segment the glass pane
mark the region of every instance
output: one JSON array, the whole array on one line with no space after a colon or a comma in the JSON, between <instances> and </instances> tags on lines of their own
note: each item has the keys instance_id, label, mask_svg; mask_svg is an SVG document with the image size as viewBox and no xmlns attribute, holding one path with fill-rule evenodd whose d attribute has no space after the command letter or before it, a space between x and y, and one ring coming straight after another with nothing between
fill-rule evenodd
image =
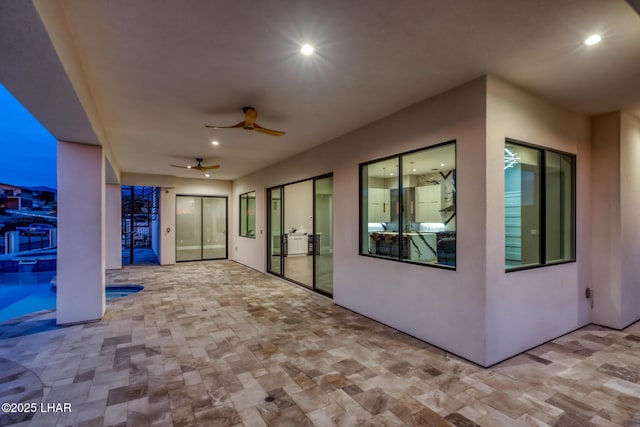
<instances>
[{"instance_id":1,"label":"glass pane","mask_svg":"<svg viewBox=\"0 0 640 427\"><path fill-rule=\"evenodd\" d=\"M505 144L504 159L505 187L505 265L506 269L540 264L540 223L541 219L540 198L540 183L541 175L540 171L541 155L540 150L508 142Z\"/></svg>"},{"instance_id":2,"label":"glass pane","mask_svg":"<svg viewBox=\"0 0 640 427\"><path fill-rule=\"evenodd\" d=\"M456 263L456 213L455 180L456 166L455 143L411 153L402 157L403 177L402 211L403 235L403 259L413 262L455 267Z\"/></svg>"},{"instance_id":3,"label":"glass pane","mask_svg":"<svg viewBox=\"0 0 640 427\"><path fill-rule=\"evenodd\" d=\"M247 237L255 237L255 214L256 196L255 192L248 193L247 210Z\"/></svg>"},{"instance_id":4,"label":"glass pane","mask_svg":"<svg viewBox=\"0 0 640 427\"><path fill-rule=\"evenodd\" d=\"M255 237L255 192L252 192L240 195L240 236L247 237Z\"/></svg>"},{"instance_id":5,"label":"glass pane","mask_svg":"<svg viewBox=\"0 0 640 427\"><path fill-rule=\"evenodd\" d=\"M545 156L546 216L545 228L546 238L546 263L575 260L575 228L574 224L575 214L574 157L552 152L546 152Z\"/></svg>"},{"instance_id":6,"label":"glass pane","mask_svg":"<svg viewBox=\"0 0 640 427\"><path fill-rule=\"evenodd\" d=\"M202 254L203 259L221 259L227 257L226 226L226 198L220 197L202 197L202 213L203 217L202 228L202 237L203 241Z\"/></svg>"},{"instance_id":7,"label":"glass pane","mask_svg":"<svg viewBox=\"0 0 640 427\"><path fill-rule=\"evenodd\" d=\"M201 220L201 198L188 196L176 196L176 261L185 261L198 260L202 259Z\"/></svg>"},{"instance_id":8,"label":"glass pane","mask_svg":"<svg viewBox=\"0 0 640 427\"><path fill-rule=\"evenodd\" d=\"M309 252L309 238L313 229L313 180L310 180L284 186L284 228L286 244L286 251L284 265L284 276L288 279L309 287L313 287L313 252Z\"/></svg>"},{"instance_id":9,"label":"glass pane","mask_svg":"<svg viewBox=\"0 0 640 427\"><path fill-rule=\"evenodd\" d=\"M316 289L329 294L333 294L333 177L315 180L315 231L313 243L315 258L315 285Z\"/></svg>"},{"instance_id":10,"label":"glass pane","mask_svg":"<svg viewBox=\"0 0 640 427\"><path fill-rule=\"evenodd\" d=\"M269 258L270 262L268 266L268 271L274 274L282 275L281 260L281 247L282 237L281 232L282 228L281 219L281 187L269 189L269 231L270 241Z\"/></svg>"},{"instance_id":11,"label":"glass pane","mask_svg":"<svg viewBox=\"0 0 640 427\"><path fill-rule=\"evenodd\" d=\"M247 209L248 195L242 194L240 197L240 236L247 236Z\"/></svg>"},{"instance_id":12,"label":"glass pane","mask_svg":"<svg viewBox=\"0 0 640 427\"><path fill-rule=\"evenodd\" d=\"M361 166L361 186L362 190L361 199L361 253L383 257L399 258L400 250L399 236L400 216L399 177L398 179L399 157L389 159L371 163Z\"/></svg>"}]
</instances>

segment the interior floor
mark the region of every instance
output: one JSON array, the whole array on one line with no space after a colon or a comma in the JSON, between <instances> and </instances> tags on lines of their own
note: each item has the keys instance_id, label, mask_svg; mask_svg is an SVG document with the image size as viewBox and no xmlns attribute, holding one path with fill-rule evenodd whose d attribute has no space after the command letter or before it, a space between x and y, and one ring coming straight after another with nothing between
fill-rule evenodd
<instances>
[{"instance_id":1,"label":"interior floor","mask_svg":"<svg viewBox=\"0 0 640 427\"><path fill-rule=\"evenodd\" d=\"M53 312L35 314L0 324L0 402L70 403L69 412L0 413L0 425L140 425L351 426L407 425L412 426L627 426L640 424L640 390L637 369L640 364L640 322L621 331L592 326L582 328L486 370L418 340L332 303L329 299L228 260L185 263L167 266L132 266L107 273L107 284L138 283L146 287L141 293L107 302L107 312L100 322L57 328Z\"/></svg>"}]
</instances>

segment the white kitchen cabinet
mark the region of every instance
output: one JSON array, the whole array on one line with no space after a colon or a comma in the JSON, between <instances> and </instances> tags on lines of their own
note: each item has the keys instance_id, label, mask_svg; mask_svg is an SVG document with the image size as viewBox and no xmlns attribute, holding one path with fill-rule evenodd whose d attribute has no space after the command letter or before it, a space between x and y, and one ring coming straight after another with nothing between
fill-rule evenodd
<instances>
[{"instance_id":1,"label":"white kitchen cabinet","mask_svg":"<svg viewBox=\"0 0 640 427\"><path fill-rule=\"evenodd\" d=\"M308 249L308 235L289 235L287 239L287 256L298 255L307 255Z\"/></svg>"},{"instance_id":2,"label":"white kitchen cabinet","mask_svg":"<svg viewBox=\"0 0 640 427\"><path fill-rule=\"evenodd\" d=\"M368 188L368 222L390 222L390 190L381 188Z\"/></svg>"},{"instance_id":3,"label":"white kitchen cabinet","mask_svg":"<svg viewBox=\"0 0 640 427\"><path fill-rule=\"evenodd\" d=\"M416 222L442 223L441 204L441 188L439 184L416 187L415 197L416 199L416 213L415 218Z\"/></svg>"}]
</instances>

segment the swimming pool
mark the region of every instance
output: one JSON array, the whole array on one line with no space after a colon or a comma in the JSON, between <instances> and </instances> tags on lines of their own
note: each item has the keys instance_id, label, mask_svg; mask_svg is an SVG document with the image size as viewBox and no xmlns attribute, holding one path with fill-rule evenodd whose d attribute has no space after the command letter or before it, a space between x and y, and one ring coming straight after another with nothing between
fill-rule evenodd
<instances>
[{"instance_id":1,"label":"swimming pool","mask_svg":"<svg viewBox=\"0 0 640 427\"><path fill-rule=\"evenodd\" d=\"M52 309L56 307L56 291L51 285L51 281L55 275L56 271L47 271L45 272L19 273L0 273L0 322L29 313L42 310ZM125 285L120 286L106 286L106 299L113 299L129 295L141 291L144 287L140 285Z\"/></svg>"}]
</instances>

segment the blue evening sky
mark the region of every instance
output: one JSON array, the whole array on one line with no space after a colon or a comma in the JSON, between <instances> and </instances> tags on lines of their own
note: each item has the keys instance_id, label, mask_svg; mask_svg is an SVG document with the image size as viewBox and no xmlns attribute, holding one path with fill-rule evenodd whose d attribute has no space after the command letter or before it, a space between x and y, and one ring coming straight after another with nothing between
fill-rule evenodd
<instances>
[{"instance_id":1,"label":"blue evening sky","mask_svg":"<svg viewBox=\"0 0 640 427\"><path fill-rule=\"evenodd\" d=\"M44 186L57 188L57 140L38 121L4 86L0 83L0 183L22 186Z\"/></svg>"}]
</instances>

